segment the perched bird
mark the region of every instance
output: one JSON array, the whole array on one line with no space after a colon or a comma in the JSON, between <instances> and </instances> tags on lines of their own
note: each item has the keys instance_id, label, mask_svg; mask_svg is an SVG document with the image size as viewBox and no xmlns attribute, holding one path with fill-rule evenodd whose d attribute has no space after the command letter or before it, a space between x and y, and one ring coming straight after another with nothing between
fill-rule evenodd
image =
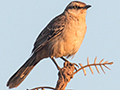
<instances>
[{"instance_id":1,"label":"perched bird","mask_svg":"<svg viewBox=\"0 0 120 90\"><path fill-rule=\"evenodd\" d=\"M90 5L86 5L85 3L77 1L73 1L66 7L63 13L53 19L43 30L39 35L34 44L34 48L33 48L31 57L25 62L15 74L11 77L7 83L7 85L9 88L13 88L18 86L26 77L39 61L40 61L44 58L46 58L50 57L56 65L59 70L59 67L56 62L55 63L54 57L56 58L60 58L66 61L66 60L64 57L64 56L69 57L75 55L76 53L79 49L84 38L86 31L86 21L85 16L86 18L86 12L89 7L91 7Z\"/></svg>"}]
</instances>

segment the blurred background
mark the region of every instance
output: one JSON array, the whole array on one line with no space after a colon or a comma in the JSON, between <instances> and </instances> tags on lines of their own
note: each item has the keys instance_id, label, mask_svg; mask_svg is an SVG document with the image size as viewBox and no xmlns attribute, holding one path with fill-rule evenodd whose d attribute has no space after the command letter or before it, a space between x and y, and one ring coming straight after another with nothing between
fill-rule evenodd
<instances>
[{"instance_id":1,"label":"blurred background","mask_svg":"<svg viewBox=\"0 0 120 90\"><path fill-rule=\"evenodd\" d=\"M91 5L92 5L92 7L88 9L86 18L87 26L87 32L84 40L79 50L73 59L68 58L72 62L77 63L81 63L85 66L87 62L87 58L88 56L90 60L90 64L94 62L94 59L97 55L97 62L104 58L106 62L107 61L113 61L114 63L113 65L109 66L111 69L111 71L105 68L104 69L106 73L105 75L99 68L101 74L98 74L94 67L93 66L94 75L92 75L88 68L86 68L87 74L85 77L82 71L81 71L74 76L74 77L67 86L66 89L83 90L120 90L120 59L120 4L120 0L83 0L81 1ZM63 12L65 8L72 0L17 0L0 0L0 90L7 90L9 89L5 86L8 80L20 67L26 60L30 57L33 46L34 43L38 35L50 21L51 20L56 16ZM28 76L22 83L21 85L14 89L12 90L23 90L30 89L35 87L44 86L48 86L55 87L58 77L58 71L52 61L48 58L40 62L32 71ZM62 68L63 65L63 61L59 59L55 59Z\"/></svg>"}]
</instances>

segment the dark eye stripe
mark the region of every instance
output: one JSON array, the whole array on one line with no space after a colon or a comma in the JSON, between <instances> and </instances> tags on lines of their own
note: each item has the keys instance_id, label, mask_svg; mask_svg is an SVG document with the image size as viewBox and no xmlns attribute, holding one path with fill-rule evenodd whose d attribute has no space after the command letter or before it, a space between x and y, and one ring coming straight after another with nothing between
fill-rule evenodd
<instances>
[{"instance_id":1,"label":"dark eye stripe","mask_svg":"<svg viewBox=\"0 0 120 90\"><path fill-rule=\"evenodd\" d=\"M81 9L83 7L76 6L73 6L69 7L69 9Z\"/></svg>"},{"instance_id":2,"label":"dark eye stripe","mask_svg":"<svg viewBox=\"0 0 120 90\"><path fill-rule=\"evenodd\" d=\"M77 9L81 9L83 7L77 7Z\"/></svg>"}]
</instances>

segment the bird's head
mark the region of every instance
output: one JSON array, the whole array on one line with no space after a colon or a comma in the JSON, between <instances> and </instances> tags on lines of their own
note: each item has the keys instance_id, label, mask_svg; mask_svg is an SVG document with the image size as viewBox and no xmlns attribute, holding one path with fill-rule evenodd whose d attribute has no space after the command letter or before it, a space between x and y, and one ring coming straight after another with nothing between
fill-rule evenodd
<instances>
[{"instance_id":1,"label":"bird's head","mask_svg":"<svg viewBox=\"0 0 120 90\"><path fill-rule=\"evenodd\" d=\"M64 12L67 14L68 12L70 14L78 17L78 16L82 17L80 16L86 16L86 13L87 9L91 7L91 5L86 5L85 3L78 1L74 1L70 3L66 8Z\"/></svg>"}]
</instances>

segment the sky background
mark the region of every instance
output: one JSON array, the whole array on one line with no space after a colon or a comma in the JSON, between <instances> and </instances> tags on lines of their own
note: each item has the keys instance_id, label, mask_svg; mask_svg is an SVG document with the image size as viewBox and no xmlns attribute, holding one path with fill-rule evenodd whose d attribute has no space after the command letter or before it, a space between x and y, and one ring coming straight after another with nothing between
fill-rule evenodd
<instances>
[{"instance_id":1,"label":"sky background","mask_svg":"<svg viewBox=\"0 0 120 90\"><path fill-rule=\"evenodd\" d=\"M84 40L79 50L73 59L68 59L72 62L77 63L81 63L86 66L88 56L90 59L90 63L93 63L94 58L97 56L97 60L99 63L99 61L104 58L106 62L107 61L113 61L114 63L113 65L109 66L111 69L111 71L105 68L104 69L106 73L105 75L99 68L101 74L98 74L94 67L93 66L94 75L92 75L88 68L86 68L87 74L85 77L82 71L81 71L74 76L74 77L67 86L66 89L83 90L120 90L120 0L81 0L87 4L93 5L92 6L92 7L88 9L86 18L87 26L87 32ZM72 0L16 0L0 0L0 90L7 90L9 89L5 86L8 80L30 56L33 46L34 43L38 35L44 28L49 22L51 20L56 16L63 12L65 8ZM12 90L24 90L29 89L40 86L48 86L55 87L58 78L57 73L58 75L58 71L51 60L48 58L40 62L32 71L28 76L22 83L21 85L14 89ZM63 63L61 59L56 59L59 65L62 67Z\"/></svg>"}]
</instances>

